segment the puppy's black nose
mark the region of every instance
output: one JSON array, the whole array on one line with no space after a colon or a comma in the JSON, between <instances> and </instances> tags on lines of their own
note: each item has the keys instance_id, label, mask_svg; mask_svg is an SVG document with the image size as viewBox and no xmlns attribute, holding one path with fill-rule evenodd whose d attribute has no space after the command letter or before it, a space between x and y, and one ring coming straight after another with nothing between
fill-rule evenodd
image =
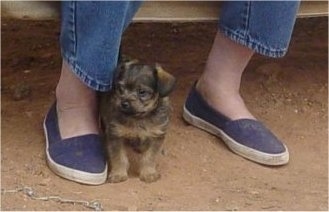
<instances>
[{"instance_id":1,"label":"puppy's black nose","mask_svg":"<svg viewBox=\"0 0 329 212\"><path fill-rule=\"evenodd\" d=\"M121 103L121 107L124 109L128 109L130 106L129 102L125 100L126 101L122 101Z\"/></svg>"}]
</instances>

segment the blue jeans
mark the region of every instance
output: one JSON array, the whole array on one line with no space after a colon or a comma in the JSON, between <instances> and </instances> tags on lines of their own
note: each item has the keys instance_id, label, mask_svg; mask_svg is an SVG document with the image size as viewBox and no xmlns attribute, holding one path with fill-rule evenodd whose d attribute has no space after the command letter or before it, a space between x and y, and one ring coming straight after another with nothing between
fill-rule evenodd
<instances>
[{"instance_id":1,"label":"blue jeans","mask_svg":"<svg viewBox=\"0 0 329 212\"><path fill-rule=\"evenodd\" d=\"M100 91L107 91L111 88L114 71L117 65L118 56L121 39L122 34L131 21L134 15L142 3L138 1L71 1L62 1L61 37L60 35L62 57L70 66L72 70L85 84L94 89ZM256 52L263 55L276 58L284 56L287 51L300 1L231 1L233 2L224 2L219 20L219 30L229 38L252 49Z\"/></svg>"}]
</instances>

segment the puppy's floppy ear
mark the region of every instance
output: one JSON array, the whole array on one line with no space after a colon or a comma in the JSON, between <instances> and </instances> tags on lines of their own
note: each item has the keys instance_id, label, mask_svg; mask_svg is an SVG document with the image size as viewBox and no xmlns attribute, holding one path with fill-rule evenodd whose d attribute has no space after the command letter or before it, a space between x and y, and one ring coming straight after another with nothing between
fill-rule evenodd
<instances>
[{"instance_id":1,"label":"puppy's floppy ear","mask_svg":"<svg viewBox=\"0 0 329 212\"><path fill-rule=\"evenodd\" d=\"M158 80L157 84L158 88L158 91L161 97L164 97L168 95L173 89L176 82L176 79L170 74L164 70L163 69L159 64L155 64L155 69L157 73Z\"/></svg>"}]
</instances>

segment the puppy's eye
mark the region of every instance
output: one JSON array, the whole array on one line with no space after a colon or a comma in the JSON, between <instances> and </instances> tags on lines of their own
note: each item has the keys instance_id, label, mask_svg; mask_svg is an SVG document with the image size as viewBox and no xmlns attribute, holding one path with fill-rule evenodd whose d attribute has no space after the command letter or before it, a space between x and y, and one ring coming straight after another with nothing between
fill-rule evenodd
<instances>
[{"instance_id":1,"label":"puppy's eye","mask_svg":"<svg viewBox=\"0 0 329 212\"><path fill-rule=\"evenodd\" d=\"M140 98L144 98L148 97L150 93L147 91L143 89L138 89L138 95Z\"/></svg>"},{"instance_id":2,"label":"puppy's eye","mask_svg":"<svg viewBox=\"0 0 329 212\"><path fill-rule=\"evenodd\" d=\"M138 90L138 95L140 96L144 96L147 92L145 90L141 89Z\"/></svg>"}]
</instances>

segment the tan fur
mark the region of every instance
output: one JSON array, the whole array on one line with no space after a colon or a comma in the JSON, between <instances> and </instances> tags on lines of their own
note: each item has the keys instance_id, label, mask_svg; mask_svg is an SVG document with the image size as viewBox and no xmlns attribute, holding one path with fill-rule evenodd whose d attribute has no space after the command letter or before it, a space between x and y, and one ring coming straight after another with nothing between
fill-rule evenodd
<instances>
[{"instance_id":1,"label":"tan fur","mask_svg":"<svg viewBox=\"0 0 329 212\"><path fill-rule=\"evenodd\" d=\"M167 95L167 92L170 92L171 89L175 83L176 80L175 79L172 75L167 72L158 64L156 64L155 68L156 68L159 80L159 83L162 88L160 91L161 96L162 94Z\"/></svg>"},{"instance_id":2,"label":"tan fur","mask_svg":"<svg viewBox=\"0 0 329 212\"><path fill-rule=\"evenodd\" d=\"M128 126L124 124L116 124L112 129L112 133L116 135L119 135L127 139L134 140L141 140L143 141L149 138L156 138L165 135L165 131L162 126L155 126L148 124L147 123L142 126L144 127L138 126L138 123L131 124L133 125Z\"/></svg>"}]
</instances>

